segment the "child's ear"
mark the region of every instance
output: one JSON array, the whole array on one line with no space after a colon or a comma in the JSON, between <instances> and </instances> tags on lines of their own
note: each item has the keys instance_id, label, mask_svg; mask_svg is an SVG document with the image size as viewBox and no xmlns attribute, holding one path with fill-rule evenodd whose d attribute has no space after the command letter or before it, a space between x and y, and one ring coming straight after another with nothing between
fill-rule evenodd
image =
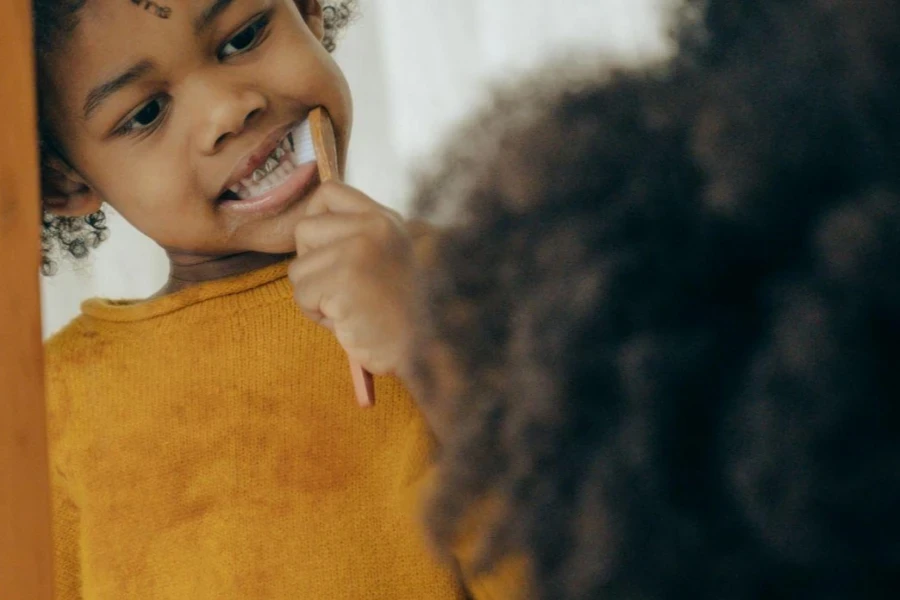
<instances>
[{"instance_id":1,"label":"child's ear","mask_svg":"<svg viewBox=\"0 0 900 600\"><path fill-rule=\"evenodd\" d=\"M324 36L324 25L323 8L320 0L294 0L295 3L307 24L309 28L318 40L323 40Z\"/></svg>"},{"instance_id":2,"label":"child's ear","mask_svg":"<svg viewBox=\"0 0 900 600\"><path fill-rule=\"evenodd\" d=\"M49 157L42 160L41 171L41 195L44 209L57 216L74 217L86 216L101 210L102 202L100 197L77 172L62 160L56 157Z\"/></svg>"}]
</instances>

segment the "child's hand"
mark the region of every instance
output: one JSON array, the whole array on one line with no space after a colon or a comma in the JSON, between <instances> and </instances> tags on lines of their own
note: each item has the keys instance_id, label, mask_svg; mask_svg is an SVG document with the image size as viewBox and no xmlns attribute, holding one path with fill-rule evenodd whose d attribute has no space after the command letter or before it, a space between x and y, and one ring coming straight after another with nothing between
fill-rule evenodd
<instances>
[{"instance_id":1,"label":"child's hand","mask_svg":"<svg viewBox=\"0 0 900 600\"><path fill-rule=\"evenodd\" d=\"M297 256L289 271L296 301L308 316L332 330L350 357L374 374L395 373L406 364L412 336L415 261L412 240L401 217L355 189L339 183L325 183L310 197L306 216L295 228Z\"/></svg>"}]
</instances>

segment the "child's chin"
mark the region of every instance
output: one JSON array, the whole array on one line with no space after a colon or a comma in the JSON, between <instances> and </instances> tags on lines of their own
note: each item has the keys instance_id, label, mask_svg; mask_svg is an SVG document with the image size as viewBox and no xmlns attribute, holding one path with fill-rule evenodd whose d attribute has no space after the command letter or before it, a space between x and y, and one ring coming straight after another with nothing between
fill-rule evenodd
<instances>
[{"instance_id":1,"label":"child's chin","mask_svg":"<svg viewBox=\"0 0 900 600\"><path fill-rule=\"evenodd\" d=\"M280 217L276 222L267 224L253 231L251 235L244 236L240 245L244 247L245 251L263 254L276 254L281 255L294 253L296 249L296 243L294 235L294 230L298 221L302 218L302 214L287 214Z\"/></svg>"}]
</instances>

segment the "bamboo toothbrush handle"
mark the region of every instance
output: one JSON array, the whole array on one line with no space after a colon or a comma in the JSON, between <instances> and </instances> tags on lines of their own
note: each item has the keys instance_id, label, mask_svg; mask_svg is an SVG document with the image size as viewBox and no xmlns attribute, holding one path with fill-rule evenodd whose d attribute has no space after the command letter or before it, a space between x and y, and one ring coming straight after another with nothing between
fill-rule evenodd
<instances>
[{"instance_id":1,"label":"bamboo toothbrush handle","mask_svg":"<svg viewBox=\"0 0 900 600\"><path fill-rule=\"evenodd\" d=\"M335 136L333 127L330 117L324 108L318 107L312 110L308 116L318 168L321 182L341 180L338 165Z\"/></svg>"},{"instance_id":2,"label":"bamboo toothbrush handle","mask_svg":"<svg viewBox=\"0 0 900 600\"><path fill-rule=\"evenodd\" d=\"M318 107L310 112L309 117L310 125L320 179L322 182L333 181L340 181L335 138L333 126L329 116L324 108ZM375 393L373 376L354 360L349 359L351 375L357 400L361 407L373 407L375 400Z\"/></svg>"}]
</instances>

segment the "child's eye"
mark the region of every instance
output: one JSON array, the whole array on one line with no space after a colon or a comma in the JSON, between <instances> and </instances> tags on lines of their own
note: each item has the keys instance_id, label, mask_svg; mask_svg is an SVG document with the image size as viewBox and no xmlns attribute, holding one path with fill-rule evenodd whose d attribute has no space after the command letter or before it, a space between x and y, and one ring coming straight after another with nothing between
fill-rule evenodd
<instances>
[{"instance_id":1,"label":"child's eye","mask_svg":"<svg viewBox=\"0 0 900 600\"><path fill-rule=\"evenodd\" d=\"M222 46L218 53L219 59L227 58L252 49L261 42L267 29L270 19L268 13L259 18L232 37Z\"/></svg>"},{"instance_id":2,"label":"child's eye","mask_svg":"<svg viewBox=\"0 0 900 600\"><path fill-rule=\"evenodd\" d=\"M167 100L161 96L150 101L144 105L126 121L120 129L120 133L127 134L141 132L156 127L166 109L167 104Z\"/></svg>"}]
</instances>

